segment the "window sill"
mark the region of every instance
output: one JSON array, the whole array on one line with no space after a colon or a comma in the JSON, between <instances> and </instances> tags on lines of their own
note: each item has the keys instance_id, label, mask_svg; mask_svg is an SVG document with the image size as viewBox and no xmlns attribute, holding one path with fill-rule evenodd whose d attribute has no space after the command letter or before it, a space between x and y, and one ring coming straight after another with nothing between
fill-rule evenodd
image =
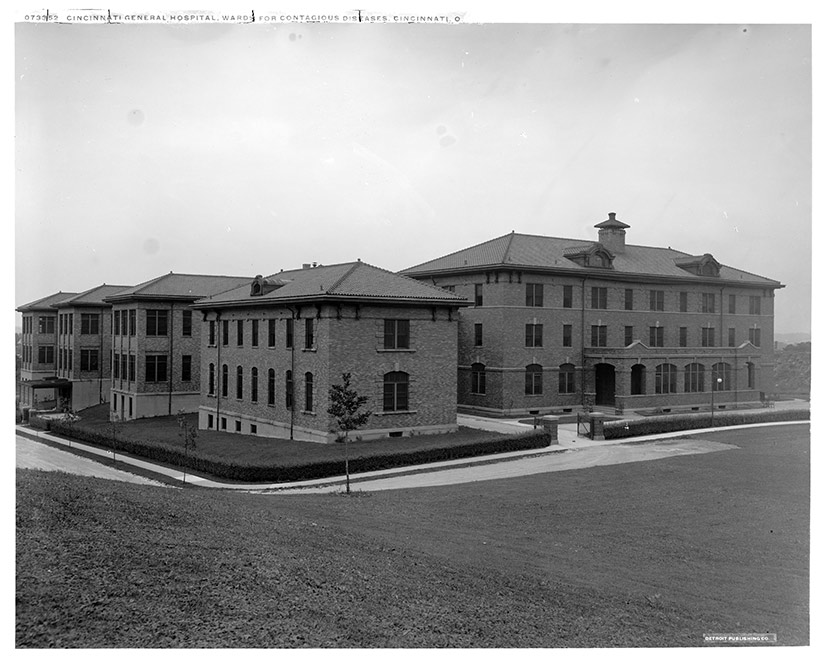
<instances>
[{"instance_id":1,"label":"window sill","mask_svg":"<svg viewBox=\"0 0 830 668\"><path fill-rule=\"evenodd\" d=\"M413 353L417 352L417 349L407 348L380 348L375 350L379 353Z\"/></svg>"},{"instance_id":2,"label":"window sill","mask_svg":"<svg viewBox=\"0 0 830 668\"><path fill-rule=\"evenodd\" d=\"M300 411L303 415L314 416L318 415L317 414L315 411L311 411L304 410Z\"/></svg>"},{"instance_id":3,"label":"window sill","mask_svg":"<svg viewBox=\"0 0 830 668\"><path fill-rule=\"evenodd\" d=\"M381 416L388 415L398 415L415 414L418 412L414 410L401 410L397 411L381 411L375 412L375 415Z\"/></svg>"},{"instance_id":4,"label":"window sill","mask_svg":"<svg viewBox=\"0 0 830 668\"><path fill-rule=\"evenodd\" d=\"M313 348L303 348L302 347L301 352L312 352L316 353L318 349L315 347Z\"/></svg>"}]
</instances>

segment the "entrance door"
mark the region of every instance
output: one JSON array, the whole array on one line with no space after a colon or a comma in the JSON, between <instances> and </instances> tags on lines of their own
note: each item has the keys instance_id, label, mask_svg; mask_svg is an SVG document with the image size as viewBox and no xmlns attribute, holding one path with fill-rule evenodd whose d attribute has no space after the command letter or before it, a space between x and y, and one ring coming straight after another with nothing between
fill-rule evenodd
<instances>
[{"instance_id":1,"label":"entrance door","mask_svg":"<svg viewBox=\"0 0 830 668\"><path fill-rule=\"evenodd\" d=\"M615 366L605 363L595 364L595 388L596 398L595 403L598 405L615 406Z\"/></svg>"}]
</instances>

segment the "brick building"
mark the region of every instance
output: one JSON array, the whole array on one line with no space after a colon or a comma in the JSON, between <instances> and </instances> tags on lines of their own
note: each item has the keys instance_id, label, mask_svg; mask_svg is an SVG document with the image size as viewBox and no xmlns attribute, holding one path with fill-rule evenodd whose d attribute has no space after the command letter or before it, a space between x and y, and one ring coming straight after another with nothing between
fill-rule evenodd
<instances>
[{"instance_id":1,"label":"brick building","mask_svg":"<svg viewBox=\"0 0 830 668\"><path fill-rule=\"evenodd\" d=\"M779 282L721 264L710 254L694 256L672 249L626 244L626 225L613 213L598 225L598 240L588 241L512 233L404 270L400 273L455 292L475 303L459 313L458 402L460 409L494 415L570 411L587 404L624 409L655 407L696 409L760 401L773 387L774 290L784 287Z\"/></svg>"},{"instance_id":2,"label":"brick building","mask_svg":"<svg viewBox=\"0 0 830 668\"><path fill-rule=\"evenodd\" d=\"M172 272L105 297L104 302L112 306L112 367L110 400L111 418L122 420L176 414L179 410L195 412L199 404L200 380L200 352L201 318L193 314L192 305L197 300L248 282L251 278L203 275L176 274Z\"/></svg>"},{"instance_id":3,"label":"brick building","mask_svg":"<svg viewBox=\"0 0 830 668\"><path fill-rule=\"evenodd\" d=\"M57 309L53 304L72 297L77 293L59 292L18 307L15 309L22 314L22 334L21 341L22 363L18 385L18 396L22 407L48 409L57 407L61 397L66 396L69 390L69 382L57 377Z\"/></svg>"},{"instance_id":4,"label":"brick building","mask_svg":"<svg viewBox=\"0 0 830 668\"><path fill-rule=\"evenodd\" d=\"M464 298L358 261L330 266L310 266L257 279L244 286L197 302L193 307L203 313L205 320L202 336L200 428L327 443L335 440L334 425L327 412L331 385L342 382L342 373L352 373L353 388L370 399L363 409L373 411L368 424L354 437L365 438L456 431L457 311L465 302Z\"/></svg>"},{"instance_id":5,"label":"brick building","mask_svg":"<svg viewBox=\"0 0 830 668\"><path fill-rule=\"evenodd\" d=\"M63 396L71 410L76 411L106 402L110 398L112 329L111 305L102 300L109 295L125 290L129 286L111 286L105 284L52 304L57 309L56 340L56 375L69 383L62 388Z\"/></svg>"}]
</instances>

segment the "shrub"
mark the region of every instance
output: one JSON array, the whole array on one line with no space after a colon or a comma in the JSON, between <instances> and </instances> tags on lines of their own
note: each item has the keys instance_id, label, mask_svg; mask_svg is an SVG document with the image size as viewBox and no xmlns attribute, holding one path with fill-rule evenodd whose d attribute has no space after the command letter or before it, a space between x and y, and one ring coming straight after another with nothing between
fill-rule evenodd
<instances>
[{"instance_id":1,"label":"shrub","mask_svg":"<svg viewBox=\"0 0 830 668\"><path fill-rule=\"evenodd\" d=\"M615 439L678 431L707 428L711 426L720 427L759 423L804 420L808 420L810 416L809 409L800 408L773 412L757 413L715 413L714 417L709 413L701 413L666 415L645 418L625 419L604 424L604 435L606 439Z\"/></svg>"},{"instance_id":2,"label":"shrub","mask_svg":"<svg viewBox=\"0 0 830 668\"><path fill-rule=\"evenodd\" d=\"M51 427L51 422L42 417L36 413L32 412L29 414L29 418L28 422L30 427L34 429L41 430L49 431Z\"/></svg>"},{"instance_id":3,"label":"shrub","mask_svg":"<svg viewBox=\"0 0 830 668\"><path fill-rule=\"evenodd\" d=\"M52 432L92 444L123 452L178 468L186 467L218 478L251 483L300 481L344 475L344 464L340 450L333 450L334 460L286 466L243 464L232 459L191 450L186 453L183 448L161 443L151 443L116 435L115 437L86 428L81 424L53 423ZM550 442L548 434L543 431L535 430L525 434L509 435L493 440L463 444L427 450L361 456L357 452L350 460L350 473L356 473L458 459L505 452L512 452L547 447Z\"/></svg>"}]
</instances>

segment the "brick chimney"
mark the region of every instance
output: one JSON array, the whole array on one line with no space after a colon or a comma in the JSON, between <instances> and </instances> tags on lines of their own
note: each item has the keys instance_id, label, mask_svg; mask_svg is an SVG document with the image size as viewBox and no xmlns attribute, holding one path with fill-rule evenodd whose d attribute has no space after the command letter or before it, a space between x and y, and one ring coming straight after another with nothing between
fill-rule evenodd
<instances>
[{"instance_id":1,"label":"brick chimney","mask_svg":"<svg viewBox=\"0 0 830 668\"><path fill-rule=\"evenodd\" d=\"M616 219L616 213L610 211L608 219L594 226L599 229L598 236L598 241L614 255L625 252L625 238L626 234L625 230L630 226Z\"/></svg>"}]
</instances>

